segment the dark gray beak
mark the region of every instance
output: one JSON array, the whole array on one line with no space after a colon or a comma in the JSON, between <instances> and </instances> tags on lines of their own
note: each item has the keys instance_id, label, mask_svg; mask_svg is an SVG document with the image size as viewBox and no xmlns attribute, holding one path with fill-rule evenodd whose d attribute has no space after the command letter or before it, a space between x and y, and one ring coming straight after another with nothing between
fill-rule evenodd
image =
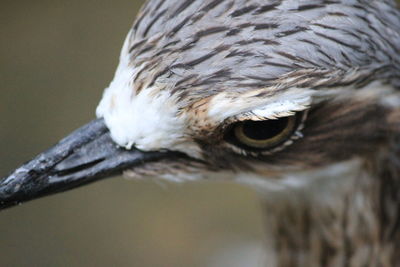
<instances>
[{"instance_id":1,"label":"dark gray beak","mask_svg":"<svg viewBox=\"0 0 400 267\"><path fill-rule=\"evenodd\" d=\"M152 161L156 161L162 158L177 156L178 153L170 152L144 152L134 149L130 150L126 150L117 146L112 140L109 132L102 119L97 119L77 130L50 149L46 151L17 169L7 177L0 179L0 210L26 201L75 188L104 178L121 174L125 170Z\"/></svg>"}]
</instances>

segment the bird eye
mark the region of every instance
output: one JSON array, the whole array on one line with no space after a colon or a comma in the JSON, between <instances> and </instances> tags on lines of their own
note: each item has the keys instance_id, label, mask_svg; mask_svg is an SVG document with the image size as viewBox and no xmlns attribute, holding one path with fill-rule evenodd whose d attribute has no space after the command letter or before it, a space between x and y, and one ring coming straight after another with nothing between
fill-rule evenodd
<instances>
[{"instance_id":1,"label":"bird eye","mask_svg":"<svg viewBox=\"0 0 400 267\"><path fill-rule=\"evenodd\" d=\"M282 144L291 137L297 128L300 116L296 115L288 117L284 117L276 119L257 121L249 120L238 122L232 125L225 136L225 140L235 145L245 149L254 150L264 150L273 148Z\"/></svg>"}]
</instances>

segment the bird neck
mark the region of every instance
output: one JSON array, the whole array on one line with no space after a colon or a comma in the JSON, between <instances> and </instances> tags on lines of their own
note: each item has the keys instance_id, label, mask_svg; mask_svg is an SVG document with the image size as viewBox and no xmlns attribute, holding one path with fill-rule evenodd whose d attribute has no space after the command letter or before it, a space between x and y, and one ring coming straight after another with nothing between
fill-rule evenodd
<instances>
[{"instance_id":1,"label":"bird neck","mask_svg":"<svg viewBox=\"0 0 400 267\"><path fill-rule=\"evenodd\" d=\"M268 239L268 266L286 267L293 266L326 266L400 266L400 196L399 192L400 186L400 154L397 150L396 155L388 153L383 157L368 164L364 162L356 168L346 170L340 176L327 174L327 176L301 188L290 188L283 191L264 194L264 198Z\"/></svg>"}]
</instances>

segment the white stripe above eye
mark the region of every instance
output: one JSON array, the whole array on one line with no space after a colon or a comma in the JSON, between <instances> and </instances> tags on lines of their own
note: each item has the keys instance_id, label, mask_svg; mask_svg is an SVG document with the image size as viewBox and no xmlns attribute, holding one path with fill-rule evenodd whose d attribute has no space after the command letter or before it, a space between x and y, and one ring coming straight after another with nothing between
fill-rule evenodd
<instances>
[{"instance_id":1,"label":"white stripe above eye","mask_svg":"<svg viewBox=\"0 0 400 267\"><path fill-rule=\"evenodd\" d=\"M231 117L239 116L242 114L251 113L258 117L269 119L275 119L280 117L284 117L292 115L296 112L305 110L312 104L312 96L317 92L312 89L296 88L292 88L279 93L273 94L272 96L262 97L257 97L255 93L260 93L258 92L251 92L247 94L241 94L233 95L226 93L219 94L212 98L209 106L210 106L208 113L210 119L216 122L221 122Z\"/></svg>"}]
</instances>

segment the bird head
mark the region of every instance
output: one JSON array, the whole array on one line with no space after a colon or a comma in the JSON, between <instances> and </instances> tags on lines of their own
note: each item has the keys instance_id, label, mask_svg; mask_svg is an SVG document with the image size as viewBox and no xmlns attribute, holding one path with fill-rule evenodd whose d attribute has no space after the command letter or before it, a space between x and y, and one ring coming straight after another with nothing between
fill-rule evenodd
<instances>
[{"instance_id":1,"label":"bird head","mask_svg":"<svg viewBox=\"0 0 400 267\"><path fill-rule=\"evenodd\" d=\"M268 1L266 5L255 1L151 1L143 7L126 39L121 53L119 66L97 109L98 119L81 128L54 147L21 167L0 182L0 203L4 206L75 187L103 178L123 173L129 177L157 177L174 181L197 180L230 180L267 188L307 183L311 174L326 175L328 167L337 175L349 165L365 166L387 148L392 139L398 135L400 122L400 33L400 15L391 1L338 1L332 2L316 1L320 4L303 4L293 1Z\"/></svg>"}]
</instances>

